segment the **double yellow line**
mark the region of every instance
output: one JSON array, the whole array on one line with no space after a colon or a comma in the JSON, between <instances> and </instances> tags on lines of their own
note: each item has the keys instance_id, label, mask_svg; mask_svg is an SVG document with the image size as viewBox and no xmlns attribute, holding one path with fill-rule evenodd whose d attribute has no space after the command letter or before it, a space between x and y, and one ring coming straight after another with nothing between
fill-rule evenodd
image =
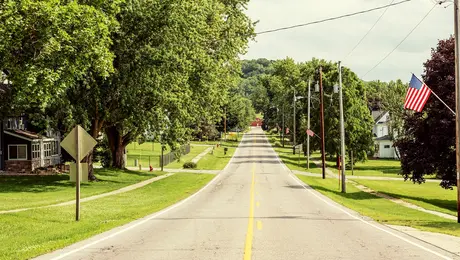
<instances>
[{"instance_id":1,"label":"double yellow line","mask_svg":"<svg viewBox=\"0 0 460 260\"><path fill-rule=\"evenodd\" d=\"M244 260L250 260L252 255L252 244L253 240L254 222L254 207L255 179L255 163L253 163L252 166L252 179L250 191L250 203L249 214L248 227L246 237L244 253ZM256 144L256 140L254 137L254 141L253 144Z\"/></svg>"}]
</instances>

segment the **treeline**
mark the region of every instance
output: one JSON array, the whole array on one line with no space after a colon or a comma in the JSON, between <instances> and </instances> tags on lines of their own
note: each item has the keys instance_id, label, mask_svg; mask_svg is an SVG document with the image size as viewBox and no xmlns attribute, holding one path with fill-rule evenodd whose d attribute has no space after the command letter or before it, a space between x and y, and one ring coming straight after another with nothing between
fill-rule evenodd
<instances>
[{"instance_id":1,"label":"treeline","mask_svg":"<svg viewBox=\"0 0 460 260\"><path fill-rule=\"evenodd\" d=\"M33 120L33 124L67 133L77 124L84 126L95 139L103 132L111 155L111 166L120 168L123 164L123 151L128 144L141 138L149 136L175 147L196 135L206 126L220 127L226 110L236 125L243 127L248 121L238 119L251 113L251 103L246 102L238 87L241 68L239 57L246 50L248 42L254 35L252 21L243 13L248 0L155 0L69 1L59 0L25 1L5 0L0 3L0 66L2 73L2 82L10 82L9 87L1 91L1 117L26 113ZM91 165L92 157L91 153L87 159Z\"/></svg>"},{"instance_id":2,"label":"treeline","mask_svg":"<svg viewBox=\"0 0 460 260\"><path fill-rule=\"evenodd\" d=\"M374 154L375 150L372 131L375 124L372 111L384 111L390 113L389 136L394 142L397 154L400 158L402 166L401 173L405 178L420 183L424 182L425 175L436 175L442 179L441 186L448 188L456 185L455 156L455 117L433 95L429 100L424 110L420 113L404 110L404 101L409 82L400 80L388 82L374 81L366 82L362 80L349 68L343 67L342 72L346 140L345 140L348 163L352 152L355 161L363 161ZM322 66L323 75L325 131L325 145L326 155L331 159L340 155L339 110L338 94L334 93L334 85L338 84L338 68L337 63L313 58L311 61L297 63L289 58L282 60L273 60L261 59L244 61L243 68L244 79L241 84L252 101L256 111L264 113L264 128L269 129L281 129L284 113L284 126L290 130L286 136L293 140L294 104L296 108L296 143L305 145L307 136L307 92L309 81L311 89L311 130L319 135L320 131L320 110L319 93L315 92L315 86L319 79L318 67ZM433 49L432 58L424 64L426 73L422 76L426 82L451 108L455 106L454 57L454 47L452 39L440 41L437 48ZM311 151L320 150L320 139L316 136L311 138ZM294 94L303 98L294 103Z\"/></svg>"}]
</instances>

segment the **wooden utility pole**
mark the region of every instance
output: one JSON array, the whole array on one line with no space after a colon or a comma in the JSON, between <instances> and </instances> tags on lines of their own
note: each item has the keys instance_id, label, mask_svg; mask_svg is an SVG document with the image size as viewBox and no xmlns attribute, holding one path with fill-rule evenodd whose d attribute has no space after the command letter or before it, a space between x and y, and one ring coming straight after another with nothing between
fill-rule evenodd
<instances>
[{"instance_id":1,"label":"wooden utility pole","mask_svg":"<svg viewBox=\"0 0 460 260\"><path fill-rule=\"evenodd\" d=\"M320 93L320 109L321 137L321 142L322 162L322 178L325 179L325 145L324 116L324 109L323 94L322 75L322 68L321 65L319 69Z\"/></svg>"},{"instance_id":2,"label":"wooden utility pole","mask_svg":"<svg viewBox=\"0 0 460 260\"><path fill-rule=\"evenodd\" d=\"M456 162L457 184L457 222L460 223L460 77L459 54L460 56L459 47L460 42L459 27L459 0L454 0L454 12L455 34L455 84L456 106Z\"/></svg>"},{"instance_id":3,"label":"wooden utility pole","mask_svg":"<svg viewBox=\"0 0 460 260\"><path fill-rule=\"evenodd\" d=\"M227 140L227 135L226 137L227 133L226 135L227 131L226 132L227 125L227 121L226 112L226 108L224 108L224 140Z\"/></svg>"},{"instance_id":4,"label":"wooden utility pole","mask_svg":"<svg viewBox=\"0 0 460 260\"><path fill-rule=\"evenodd\" d=\"M344 118L343 100L342 83L342 70L341 63L339 60L338 64L339 76L339 97L340 119L340 128L341 150L341 177L342 181L341 190L342 193L346 193L346 189L345 162L345 139Z\"/></svg>"},{"instance_id":5,"label":"wooden utility pole","mask_svg":"<svg viewBox=\"0 0 460 260\"><path fill-rule=\"evenodd\" d=\"M310 112L311 94L311 89L310 91L311 85L311 80L309 80L308 87L308 98L307 115L307 130L310 130ZM310 150L310 136L311 135L307 134L307 169L309 169L310 159L310 154L309 156Z\"/></svg>"}]
</instances>

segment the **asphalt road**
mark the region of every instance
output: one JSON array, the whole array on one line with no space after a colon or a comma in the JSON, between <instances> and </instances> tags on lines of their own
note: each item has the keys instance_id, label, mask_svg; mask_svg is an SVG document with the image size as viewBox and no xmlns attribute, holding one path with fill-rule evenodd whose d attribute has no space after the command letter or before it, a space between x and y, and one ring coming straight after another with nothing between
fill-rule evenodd
<instances>
[{"instance_id":1,"label":"asphalt road","mask_svg":"<svg viewBox=\"0 0 460 260\"><path fill-rule=\"evenodd\" d=\"M224 171L202 190L190 198L167 210L97 236L44 256L38 259L169 259L173 260L246 259L274 260L317 259L455 259L450 253L387 227L361 217L354 212L340 206L309 188L302 185L280 161L260 129L253 129L250 133L245 135L231 162Z\"/></svg>"}]
</instances>

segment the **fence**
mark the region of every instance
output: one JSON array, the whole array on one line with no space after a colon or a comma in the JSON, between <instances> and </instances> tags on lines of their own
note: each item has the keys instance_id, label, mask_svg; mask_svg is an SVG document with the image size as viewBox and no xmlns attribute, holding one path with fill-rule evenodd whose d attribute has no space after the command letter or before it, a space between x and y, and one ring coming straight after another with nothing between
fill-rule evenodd
<instances>
[{"instance_id":1,"label":"fence","mask_svg":"<svg viewBox=\"0 0 460 260\"><path fill-rule=\"evenodd\" d=\"M180 158L176 158L176 153L173 151L169 153L161 156L159 158L160 162L159 160L160 167L163 167L173 162L177 159L179 159ZM188 144L180 147L180 151L182 155L186 155L186 154L190 153L190 144Z\"/></svg>"}]
</instances>

